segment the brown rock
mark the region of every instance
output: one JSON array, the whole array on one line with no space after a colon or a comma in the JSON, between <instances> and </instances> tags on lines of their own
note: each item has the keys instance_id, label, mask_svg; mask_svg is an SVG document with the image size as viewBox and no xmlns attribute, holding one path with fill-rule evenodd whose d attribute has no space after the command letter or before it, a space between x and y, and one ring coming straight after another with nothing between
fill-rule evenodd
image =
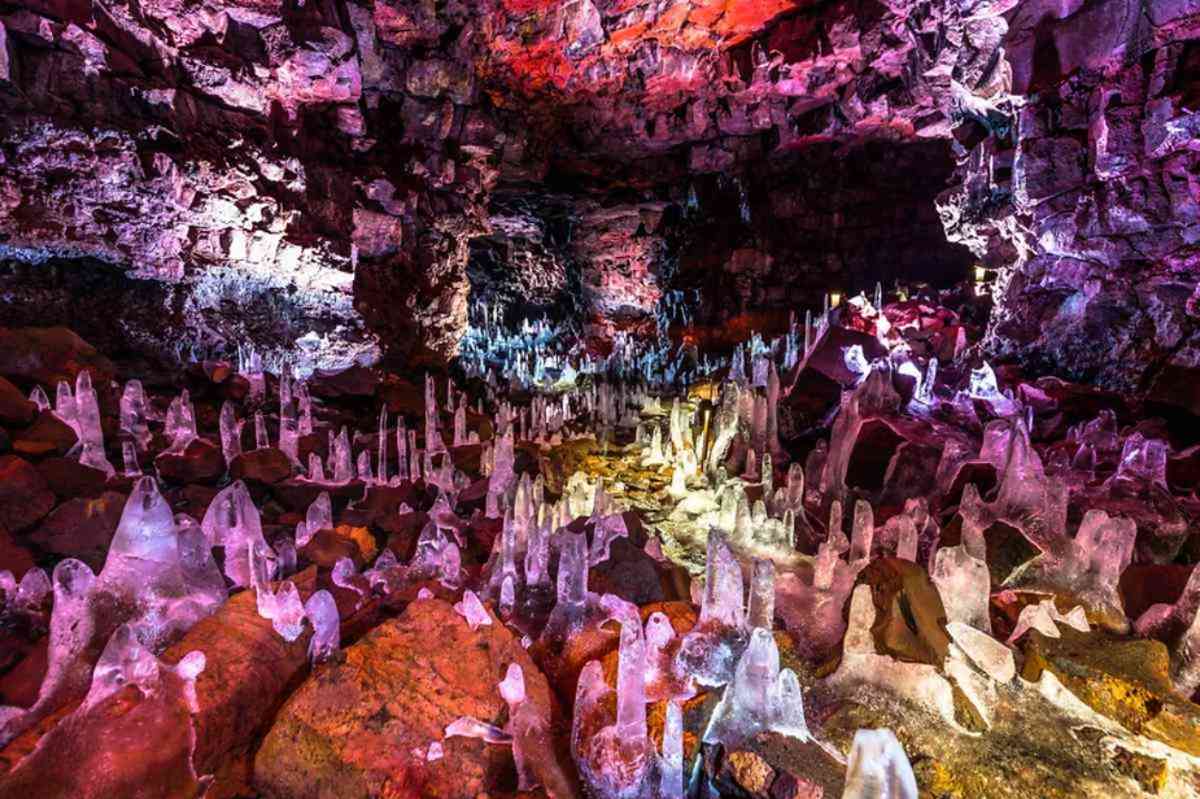
<instances>
[{"instance_id":1,"label":"brown rock","mask_svg":"<svg viewBox=\"0 0 1200 799\"><path fill-rule=\"evenodd\" d=\"M757 799L766 797L775 776L774 769L756 753L749 751L734 751L727 754L722 763L722 767L729 777L744 791Z\"/></svg>"},{"instance_id":2,"label":"brown rock","mask_svg":"<svg viewBox=\"0 0 1200 799\"><path fill-rule=\"evenodd\" d=\"M32 425L15 438L12 449L19 454L35 457L50 455L64 455L77 443L77 437L73 429L51 412L45 411L37 415Z\"/></svg>"},{"instance_id":3,"label":"brown rock","mask_svg":"<svg viewBox=\"0 0 1200 799\"><path fill-rule=\"evenodd\" d=\"M206 439L197 438L190 442L182 453L163 452L155 458L155 465L162 479L180 483L203 482L213 482L224 473L224 463L223 456L219 447Z\"/></svg>"},{"instance_id":4,"label":"brown rock","mask_svg":"<svg viewBox=\"0 0 1200 799\"><path fill-rule=\"evenodd\" d=\"M37 413L37 406L26 398L19 389L6 379L0 377L0 423L16 425L27 425Z\"/></svg>"},{"instance_id":5,"label":"brown rock","mask_svg":"<svg viewBox=\"0 0 1200 799\"><path fill-rule=\"evenodd\" d=\"M335 530L325 529L319 530L300 548L299 554L308 561L322 568L331 569L340 558L350 557L360 570L373 561L379 547L366 528L340 524Z\"/></svg>"},{"instance_id":6,"label":"brown rock","mask_svg":"<svg viewBox=\"0 0 1200 799\"><path fill-rule=\"evenodd\" d=\"M1181 700L1175 695L1170 677L1170 653L1160 641L1117 639L1102 631L1083 633L1062 626L1059 639L1048 638L1033 630L1026 644L1022 678L1037 682L1044 670L1049 670L1075 695L1097 712L1115 720L1134 733L1158 740L1192 755L1200 755L1200 709L1195 704Z\"/></svg>"},{"instance_id":7,"label":"brown rock","mask_svg":"<svg viewBox=\"0 0 1200 799\"><path fill-rule=\"evenodd\" d=\"M14 766L11 772L0 778L0 798L37 797L41 799L109 799L122 796L131 799L191 799L203 793L191 762L192 722L182 680L172 672L165 670L155 691L145 695L135 686L129 685L91 706L75 708L42 736L36 748Z\"/></svg>"},{"instance_id":8,"label":"brown rock","mask_svg":"<svg viewBox=\"0 0 1200 799\"><path fill-rule=\"evenodd\" d=\"M357 479L343 485L326 486L295 479L289 479L273 484L270 489L271 493L281 505L289 510L303 514L316 498L323 492L329 493L336 506L338 500L355 500L363 496L363 483Z\"/></svg>"},{"instance_id":9,"label":"brown rock","mask_svg":"<svg viewBox=\"0 0 1200 799\"><path fill-rule=\"evenodd\" d=\"M73 384L79 372L86 369L90 372L93 384L99 387L111 380L115 373L114 365L93 347L66 327L29 328L0 328L0 375L24 383L39 383L52 395L59 380L67 380Z\"/></svg>"},{"instance_id":10,"label":"brown rock","mask_svg":"<svg viewBox=\"0 0 1200 799\"><path fill-rule=\"evenodd\" d=\"M26 549L15 542L12 535L5 529L0 528L0 570L9 570L18 581L28 569L33 568L35 564L31 555Z\"/></svg>"},{"instance_id":11,"label":"brown rock","mask_svg":"<svg viewBox=\"0 0 1200 799\"><path fill-rule=\"evenodd\" d=\"M336 371L324 370L317 370L309 380L309 387L312 394L319 397L332 398L348 396L373 397L380 383L380 375L374 370L360 366L353 366L346 369Z\"/></svg>"},{"instance_id":12,"label":"brown rock","mask_svg":"<svg viewBox=\"0 0 1200 799\"><path fill-rule=\"evenodd\" d=\"M82 464L72 458L58 457L50 457L39 462L37 468L51 489L60 500L77 497L94 498L103 493L107 483L107 476L103 471Z\"/></svg>"},{"instance_id":13,"label":"brown rock","mask_svg":"<svg viewBox=\"0 0 1200 799\"><path fill-rule=\"evenodd\" d=\"M54 495L39 472L30 464L18 456L0 456L0 527L16 532L20 532L36 523L52 509L55 503Z\"/></svg>"},{"instance_id":14,"label":"brown rock","mask_svg":"<svg viewBox=\"0 0 1200 799\"><path fill-rule=\"evenodd\" d=\"M105 492L97 499L76 498L59 505L42 523L30 537L31 541L44 551L64 557L74 557L83 561L97 573L103 566L111 540L120 519L126 500L126 496L115 492Z\"/></svg>"},{"instance_id":15,"label":"brown rock","mask_svg":"<svg viewBox=\"0 0 1200 799\"><path fill-rule=\"evenodd\" d=\"M615 539L611 544L609 558L588 570L588 589L599 594L612 593L639 606L650 603L661 602L668 598L668 592L663 585L670 586L669 570L649 556L644 549L632 543L629 537Z\"/></svg>"},{"instance_id":16,"label":"brown rock","mask_svg":"<svg viewBox=\"0 0 1200 799\"><path fill-rule=\"evenodd\" d=\"M949 637L945 630L946 615L940 596L924 568L913 562L896 558L876 558L858 576L858 582L871 586L876 618L872 631L877 652L911 662L920 662L940 666L948 653Z\"/></svg>"},{"instance_id":17,"label":"brown rock","mask_svg":"<svg viewBox=\"0 0 1200 799\"><path fill-rule=\"evenodd\" d=\"M319 669L287 702L255 758L254 785L267 799L315 799L330 796L413 796L472 799L480 794L515 791L515 771L510 748L462 737L444 738L444 728L458 717L467 716L502 726L507 709L496 688L510 663L521 665L529 697L548 718L557 718L554 699L546 681L511 632L497 621L473 631L449 603L433 599L411 603L401 616L382 624L344 652L344 660ZM424 758L427 746L440 741L445 756L431 762ZM545 769L554 758L544 757L533 767Z\"/></svg>"},{"instance_id":18,"label":"brown rock","mask_svg":"<svg viewBox=\"0 0 1200 799\"><path fill-rule=\"evenodd\" d=\"M245 452L235 457L229 467L232 478L271 484L278 483L291 477L294 471L293 464L282 451L274 447L266 447Z\"/></svg>"},{"instance_id":19,"label":"brown rock","mask_svg":"<svg viewBox=\"0 0 1200 799\"><path fill-rule=\"evenodd\" d=\"M271 622L258 615L254 593L246 590L229 599L215 614L201 621L162 655L165 662L176 663L191 650L204 651L207 665L196 682L197 701L195 763L197 772L216 775L209 796L230 796L249 793L250 757L281 701L307 670L308 628L296 641L287 642L274 631ZM315 589L315 570L306 570L292 579L304 599Z\"/></svg>"}]
</instances>

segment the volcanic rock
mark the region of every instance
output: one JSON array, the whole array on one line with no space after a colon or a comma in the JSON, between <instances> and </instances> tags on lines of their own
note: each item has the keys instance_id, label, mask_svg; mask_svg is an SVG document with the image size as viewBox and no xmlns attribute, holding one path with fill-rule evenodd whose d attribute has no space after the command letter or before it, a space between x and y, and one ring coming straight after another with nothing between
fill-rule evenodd
<instances>
[{"instance_id":1,"label":"volcanic rock","mask_svg":"<svg viewBox=\"0 0 1200 799\"><path fill-rule=\"evenodd\" d=\"M522 666L528 695L548 720L558 712L546 681L511 632L498 619L473 631L449 603L433 599L413 602L400 617L381 624L344 652L344 659L320 669L283 705L255 760L254 785L265 797L297 799L330 795L387 796L410 792L426 796L472 798L483 792L514 791L515 774L510 747L491 745L475 738L444 738L445 727L463 715L501 726L507 708L496 687L511 662ZM431 743L440 742L444 757L430 761L425 756Z\"/></svg>"}]
</instances>

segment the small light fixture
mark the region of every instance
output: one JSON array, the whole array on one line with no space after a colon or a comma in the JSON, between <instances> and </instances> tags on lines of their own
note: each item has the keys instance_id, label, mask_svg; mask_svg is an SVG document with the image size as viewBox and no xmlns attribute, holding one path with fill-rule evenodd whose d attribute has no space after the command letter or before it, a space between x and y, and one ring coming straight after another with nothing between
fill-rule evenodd
<instances>
[{"instance_id":1,"label":"small light fixture","mask_svg":"<svg viewBox=\"0 0 1200 799\"><path fill-rule=\"evenodd\" d=\"M987 276L986 270L982 265L977 265L974 270L975 282L979 284L986 282Z\"/></svg>"},{"instance_id":2,"label":"small light fixture","mask_svg":"<svg viewBox=\"0 0 1200 799\"><path fill-rule=\"evenodd\" d=\"M834 291L829 294L829 300L830 308L838 308L842 300L842 295L840 291Z\"/></svg>"}]
</instances>

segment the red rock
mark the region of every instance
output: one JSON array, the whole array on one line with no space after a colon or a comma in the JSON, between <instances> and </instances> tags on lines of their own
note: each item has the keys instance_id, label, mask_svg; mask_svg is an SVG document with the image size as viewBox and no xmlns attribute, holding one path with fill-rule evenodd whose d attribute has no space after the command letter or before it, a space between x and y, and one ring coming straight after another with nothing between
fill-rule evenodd
<instances>
[{"instance_id":1,"label":"red rock","mask_svg":"<svg viewBox=\"0 0 1200 799\"><path fill-rule=\"evenodd\" d=\"M55 509L28 538L43 551L63 557L77 558L87 563L97 574L103 566L111 540L121 516L127 497L116 492L106 492L96 499L78 498L68 500Z\"/></svg>"},{"instance_id":2,"label":"red rock","mask_svg":"<svg viewBox=\"0 0 1200 799\"><path fill-rule=\"evenodd\" d=\"M304 559L322 568L331 569L340 558L349 557L354 561L356 568L360 570L373 561L377 546L366 528L341 525L336 530L320 529L300 548L299 553Z\"/></svg>"},{"instance_id":3,"label":"red rock","mask_svg":"<svg viewBox=\"0 0 1200 799\"><path fill-rule=\"evenodd\" d=\"M473 631L449 603L433 599L412 602L400 617L383 623L344 651L344 660L321 667L284 705L255 759L254 785L266 799L301 799L337 795L377 797L405 795L473 799L481 793L513 792L516 784L511 749L468 738L442 738L446 726L462 715L501 725L508 710L496 687L511 662L521 665L528 695L561 734L563 721L545 679L511 632L497 621ZM542 756L532 764L540 777L558 768L553 756ZM431 741L441 742L445 756L428 762L423 755Z\"/></svg>"},{"instance_id":4,"label":"red rock","mask_svg":"<svg viewBox=\"0 0 1200 799\"><path fill-rule=\"evenodd\" d=\"M32 403L14 385L0 376L0 423L16 425L24 425L32 421L37 412L37 406Z\"/></svg>"},{"instance_id":5,"label":"red rock","mask_svg":"<svg viewBox=\"0 0 1200 799\"><path fill-rule=\"evenodd\" d=\"M380 377L377 371L359 366L355 366L337 371L317 370L309 380L310 391L314 396L330 398L351 396L356 397L370 397L374 395L379 385Z\"/></svg>"},{"instance_id":6,"label":"red rock","mask_svg":"<svg viewBox=\"0 0 1200 799\"><path fill-rule=\"evenodd\" d=\"M73 458L51 457L39 462L36 467L50 488L60 500L76 497L94 498L104 492L107 482L107 474L102 471L82 464Z\"/></svg>"},{"instance_id":7,"label":"red rock","mask_svg":"<svg viewBox=\"0 0 1200 799\"><path fill-rule=\"evenodd\" d=\"M195 758L196 771L216 775L210 796L247 795L252 756L260 736L270 724L279 705L306 670L309 627L295 642L287 642L273 630L271 622L258 615L254 593L248 590L235 595L213 615L201 621L162 655L164 662L176 663L191 650L204 651L207 665L196 682L197 703ZM308 570L292 579L304 599L315 589L315 570Z\"/></svg>"},{"instance_id":8,"label":"red rock","mask_svg":"<svg viewBox=\"0 0 1200 799\"><path fill-rule=\"evenodd\" d=\"M12 535L3 528L0 528L0 570L11 571L15 578L19 581L26 571L35 566L34 560L29 552L15 541Z\"/></svg>"},{"instance_id":9,"label":"red rock","mask_svg":"<svg viewBox=\"0 0 1200 799\"><path fill-rule=\"evenodd\" d=\"M19 434L13 442L13 450L20 454L35 457L50 455L65 455L76 443L78 439L73 429L51 412L47 411L39 414L30 427Z\"/></svg>"},{"instance_id":10,"label":"red rock","mask_svg":"<svg viewBox=\"0 0 1200 799\"><path fill-rule=\"evenodd\" d=\"M116 373L113 364L74 332L64 327L30 328L0 328L0 375L25 383L38 383L52 396L59 380L66 380L73 385L80 371L87 369L99 391Z\"/></svg>"},{"instance_id":11,"label":"red rock","mask_svg":"<svg viewBox=\"0 0 1200 799\"><path fill-rule=\"evenodd\" d=\"M292 463L283 452L273 446L244 452L235 457L229 467L231 478L270 484L278 483L291 477L294 471Z\"/></svg>"},{"instance_id":12,"label":"red rock","mask_svg":"<svg viewBox=\"0 0 1200 799\"><path fill-rule=\"evenodd\" d=\"M34 467L20 457L10 456L0 456L0 527L19 532L33 525L47 514L54 507L55 499L45 480Z\"/></svg>"},{"instance_id":13,"label":"red rock","mask_svg":"<svg viewBox=\"0 0 1200 799\"><path fill-rule=\"evenodd\" d=\"M223 456L219 447L206 439L196 438L190 442L182 453L161 452L155 459L155 466L162 479L180 483L205 482L213 482L224 474L225 468Z\"/></svg>"}]
</instances>

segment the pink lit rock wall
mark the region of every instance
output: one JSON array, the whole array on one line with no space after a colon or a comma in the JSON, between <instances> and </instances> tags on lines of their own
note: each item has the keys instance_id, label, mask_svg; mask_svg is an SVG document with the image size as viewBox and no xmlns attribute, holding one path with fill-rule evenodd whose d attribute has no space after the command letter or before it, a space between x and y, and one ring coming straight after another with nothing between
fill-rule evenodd
<instances>
[{"instance_id":1,"label":"pink lit rock wall","mask_svg":"<svg viewBox=\"0 0 1200 799\"><path fill-rule=\"evenodd\" d=\"M1200 364L1200 336L1195 299L1200 268L1200 50L1195 39L1200 29L1200 6L1174 3L1137 4L1112 0L1083 7L1028 3L1010 10L1005 52L1014 97L1005 103L1004 128L974 144L962 157L959 188L944 196L942 208L950 238L968 243L989 265L998 268L997 306L986 347L996 355L1016 358L1037 371L1055 371L1123 390L1146 391L1157 400L1194 409L1200 406L1194 371Z\"/></svg>"}]
</instances>

